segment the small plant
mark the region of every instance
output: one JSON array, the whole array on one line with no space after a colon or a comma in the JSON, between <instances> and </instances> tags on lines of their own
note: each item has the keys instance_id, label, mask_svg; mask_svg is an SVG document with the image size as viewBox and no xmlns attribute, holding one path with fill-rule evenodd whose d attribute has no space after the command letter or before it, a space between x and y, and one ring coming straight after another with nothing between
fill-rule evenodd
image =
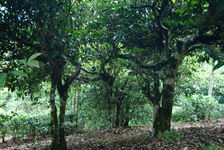
<instances>
[{"instance_id":1,"label":"small plant","mask_svg":"<svg viewBox=\"0 0 224 150\"><path fill-rule=\"evenodd\" d=\"M0 114L0 138L2 139L2 143L4 143L4 140L7 133L9 129L8 130L7 122L10 121L11 117L11 116Z\"/></svg>"},{"instance_id":2,"label":"small plant","mask_svg":"<svg viewBox=\"0 0 224 150\"><path fill-rule=\"evenodd\" d=\"M146 140L147 136L147 132L145 130L140 137L140 142L142 143Z\"/></svg>"},{"instance_id":3,"label":"small plant","mask_svg":"<svg viewBox=\"0 0 224 150\"><path fill-rule=\"evenodd\" d=\"M81 138L79 137L73 137L72 140L73 142L81 140Z\"/></svg>"},{"instance_id":4,"label":"small plant","mask_svg":"<svg viewBox=\"0 0 224 150\"><path fill-rule=\"evenodd\" d=\"M41 145L35 145L35 149L40 149L41 147Z\"/></svg>"},{"instance_id":5,"label":"small plant","mask_svg":"<svg viewBox=\"0 0 224 150\"><path fill-rule=\"evenodd\" d=\"M205 144L201 144L202 149L205 150L222 150L224 149L219 146L214 144L209 145L211 146L206 146Z\"/></svg>"},{"instance_id":6,"label":"small plant","mask_svg":"<svg viewBox=\"0 0 224 150\"><path fill-rule=\"evenodd\" d=\"M34 141L37 142L40 138L40 136L35 136Z\"/></svg>"},{"instance_id":7,"label":"small plant","mask_svg":"<svg viewBox=\"0 0 224 150\"><path fill-rule=\"evenodd\" d=\"M96 143L101 144L107 141L108 140L104 140L98 139L100 140L96 140Z\"/></svg>"},{"instance_id":8,"label":"small plant","mask_svg":"<svg viewBox=\"0 0 224 150\"><path fill-rule=\"evenodd\" d=\"M175 141L179 141L184 137L180 132L176 131L172 130L174 131L166 131L161 135L158 137L160 138L167 141L169 143L173 143Z\"/></svg>"}]
</instances>

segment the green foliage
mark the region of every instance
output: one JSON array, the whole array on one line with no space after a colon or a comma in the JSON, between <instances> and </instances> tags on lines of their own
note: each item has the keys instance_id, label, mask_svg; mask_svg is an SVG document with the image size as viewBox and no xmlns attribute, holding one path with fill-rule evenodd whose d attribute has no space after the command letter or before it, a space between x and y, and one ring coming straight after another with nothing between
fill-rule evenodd
<instances>
[{"instance_id":1,"label":"green foliage","mask_svg":"<svg viewBox=\"0 0 224 150\"><path fill-rule=\"evenodd\" d=\"M97 142L95 143L101 144L107 142L107 140L103 140L99 139L95 141Z\"/></svg>"},{"instance_id":2,"label":"green foliage","mask_svg":"<svg viewBox=\"0 0 224 150\"><path fill-rule=\"evenodd\" d=\"M221 97L219 100L220 105L221 104L224 104L224 97Z\"/></svg>"},{"instance_id":3,"label":"green foliage","mask_svg":"<svg viewBox=\"0 0 224 150\"><path fill-rule=\"evenodd\" d=\"M49 134L49 128L50 118L48 114L46 115L28 114L30 115L20 115L12 111L10 115L6 115L0 114L0 132L2 136L1 138L2 138L8 135L12 135L15 138L19 138L26 139L26 138L31 136L36 142L40 137L40 135ZM70 120L70 116L68 115L66 115L65 120L65 129L66 133L70 133L76 130L77 129L77 125L74 122Z\"/></svg>"},{"instance_id":4,"label":"green foliage","mask_svg":"<svg viewBox=\"0 0 224 150\"><path fill-rule=\"evenodd\" d=\"M200 36L196 37L194 42L195 32L202 36L202 43L207 45L206 35L215 35L222 31L222 22L223 0L219 0L220 9L216 7L216 2L195 0L177 1L173 0L168 3L164 1L154 1L153 8L133 9L129 7L145 5L145 1L138 1L136 5L130 1L89 1L29 0L27 1L6 1L1 4L0 18L2 22L0 40L0 87L5 85L12 91L16 91L24 100L23 102L13 99L7 102L5 112L10 113L0 115L0 131L3 136L10 134L16 137L25 137L30 134L34 134L37 141L39 134L49 133L49 114L42 114L43 110L49 111L46 99L49 99L49 93L50 87L48 82L49 76L54 77L52 81L56 81L59 94L66 95L63 91L64 87L69 88L70 84L66 84L70 79L72 73L76 68L76 63L81 63L83 68L82 77L93 79L97 77L100 81L83 84L79 91L80 97L78 114L74 114L72 104L68 107L68 111L65 115L65 121L64 127L67 132L71 132L79 127L99 129L108 128L112 126L109 118L112 104L118 102L121 109L120 117L132 126L139 125L145 125L152 121L152 108L148 100L142 92L134 76L128 73L133 72L145 72L135 66L156 66L150 68L145 79L150 80L147 93L156 93L152 99L164 95L162 90L165 85L163 81L164 72L177 69L179 62L173 65L174 60L181 61L180 56L176 57L176 53L187 55L192 53L194 47L200 46ZM204 119L208 107L213 118L222 116L224 111L223 106L218 105L217 100L223 104L223 85L224 81L222 75L215 76L214 97L206 97L209 82L208 75L209 66L204 68L196 61L197 57L189 57L183 63L179 71L175 99L174 115L172 119L176 121L188 121ZM206 48L206 54L200 60L210 62L210 57L220 62L214 67L217 71L223 66L221 48L217 53L213 50ZM182 136L172 131L164 134L164 139L170 143ZM155 83L155 79L151 78L151 74L156 75L159 86L157 93L150 84ZM108 102L108 91L107 83L111 83L111 94L114 98L112 102ZM117 59L124 54L133 58L133 62ZM126 79L128 88L121 88ZM157 101L164 104L165 97ZM57 109L60 104L57 97ZM170 66L173 66L168 70L164 70ZM34 113L32 109L39 110ZM141 137L145 139L145 133ZM189 50L184 48L190 46ZM78 119L78 124L74 123ZM33 96L28 97L29 93Z\"/></svg>"},{"instance_id":5,"label":"green foliage","mask_svg":"<svg viewBox=\"0 0 224 150\"><path fill-rule=\"evenodd\" d=\"M210 113L211 118L222 118L224 109L222 105L218 104L222 99L224 90L223 85L224 80L223 79L223 67L220 68L214 72L214 85L212 95L212 97L208 97L208 91L210 82L210 78L212 67L214 67L213 63L209 58L207 62L202 63L204 64L199 64L197 60L198 60L198 54L195 56L187 57L182 64L178 73L178 79L176 88L175 99L175 105L173 111L173 118L172 116L173 121L192 121L197 120L204 119L206 111Z\"/></svg>"},{"instance_id":6,"label":"green foliage","mask_svg":"<svg viewBox=\"0 0 224 150\"><path fill-rule=\"evenodd\" d=\"M5 73L0 73L0 88L3 86L7 78L7 74Z\"/></svg>"},{"instance_id":7,"label":"green foliage","mask_svg":"<svg viewBox=\"0 0 224 150\"><path fill-rule=\"evenodd\" d=\"M28 64L39 56L41 55L41 53L37 53L32 55L31 55L28 60Z\"/></svg>"},{"instance_id":8,"label":"green foliage","mask_svg":"<svg viewBox=\"0 0 224 150\"><path fill-rule=\"evenodd\" d=\"M22 77L28 77L28 75L22 71L16 70L9 72L13 75L19 76Z\"/></svg>"},{"instance_id":9,"label":"green foliage","mask_svg":"<svg viewBox=\"0 0 224 150\"><path fill-rule=\"evenodd\" d=\"M79 120L80 124L84 123L85 124L85 128L102 129L103 129L107 128L111 126L109 118L109 105L106 98L105 99L105 94L106 90L103 85L102 82L98 82L94 84L88 84L90 85L83 84L80 92L81 96L79 108ZM124 113L125 117L129 119L129 125L132 126L147 125L152 120L151 117L152 116L151 107L147 99L146 98L137 86L133 86L133 88L131 89L124 89L126 90L122 91L127 93L125 100L123 102L123 107L122 113ZM129 110L126 110L125 106L128 106ZM115 81L118 82L122 80L120 80ZM136 83L132 83L136 85L138 84ZM140 91L138 92L136 94L136 91ZM115 83L118 84L120 83Z\"/></svg>"},{"instance_id":10,"label":"green foliage","mask_svg":"<svg viewBox=\"0 0 224 150\"><path fill-rule=\"evenodd\" d=\"M147 136L148 134L145 130L140 136L140 142L143 143L147 140Z\"/></svg>"},{"instance_id":11,"label":"green foliage","mask_svg":"<svg viewBox=\"0 0 224 150\"><path fill-rule=\"evenodd\" d=\"M50 121L48 116L42 116L28 115L30 116L24 115L19 115L16 113L12 112L12 119L7 123L10 130L9 129L8 134L12 135L15 138L21 137L25 137L30 135L35 137L36 136L41 134L45 134L49 132L49 129L48 125Z\"/></svg>"},{"instance_id":12,"label":"green foliage","mask_svg":"<svg viewBox=\"0 0 224 150\"><path fill-rule=\"evenodd\" d=\"M169 143L178 142L185 137L184 136L181 132L174 130L170 130L172 131L165 131L161 136L160 134L159 138L164 140L168 142Z\"/></svg>"},{"instance_id":13,"label":"green foliage","mask_svg":"<svg viewBox=\"0 0 224 150\"><path fill-rule=\"evenodd\" d=\"M218 104L218 101L213 97L206 96L200 95L196 95L188 96L180 95L178 98L176 106L174 107L172 119L174 121L194 121L201 120L205 119L206 112L209 111L211 115L211 118L215 118L214 119L222 117L224 110L222 105Z\"/></svg>"},{"instance_id":14,"label":"green foliage","mask_svg":"<svg viewBox=\"0 0 224 150\"><path fill-rule=\"evenodd\" d=\"M7 114L0 112L0 133L1 137L0 138L4 139L6 136L9 130L9 128L7 122L9 122L10 121L12 117Z\"/></svg>"},{"instance_id":15,"label":"green foliage","mask_svg":"<svg viewBox=\"0 0 224 150\"><path fill-rule=\"evenodd\" d=\"M218 145L212 144L209 146L204 145L206 144L202 144L201 147L203 150L223 150L223 148L222 148Z\"/></svg>"}]
</instances>

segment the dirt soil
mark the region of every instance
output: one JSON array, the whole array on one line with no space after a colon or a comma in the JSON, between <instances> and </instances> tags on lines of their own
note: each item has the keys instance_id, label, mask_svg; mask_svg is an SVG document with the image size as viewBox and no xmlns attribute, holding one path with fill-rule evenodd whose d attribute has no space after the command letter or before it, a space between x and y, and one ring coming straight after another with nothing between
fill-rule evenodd
<instances>
[{"instance_id":1,"label":"dirt soil","mask_svg":"<svg viewBox=\"0 0 224 150\"><path fill-rule=\"evenodd\" d=\"M151 126L133 127L125 128L121 127L112 129L92 131L82 130L77 131L73 134L66 137L68 146L68 150L204 150L202 149L211 150L224 150L224 118L219 120L196 122L185 122L177 124L172 124L172 132L168 132L163 136L159 138L153 138L152 133ZM45 135L35 142L33 138L25 141L8 139L5 143L0 143L0 149L3 150L35 150L33 149L45 150L49 149L50 141L50 137Z\"/></svg>"}]
</instances>

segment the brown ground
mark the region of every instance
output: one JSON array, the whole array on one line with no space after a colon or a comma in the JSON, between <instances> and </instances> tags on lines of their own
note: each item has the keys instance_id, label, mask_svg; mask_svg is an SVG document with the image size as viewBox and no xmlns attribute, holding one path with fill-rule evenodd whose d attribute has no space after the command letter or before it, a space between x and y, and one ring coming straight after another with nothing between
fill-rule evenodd
<instances>
[{"instance_id":1,"label":"brown ground","mask_svg":"<svg viewBox=\"0 0 224 150\"><path fill-rule=\"evenodd\" d=\"M119 128L104 130L90 131L82 130L78 131L74 134L66 137L68 145L68 150L200 150L205 149L206 146L210 146L210 149L205 150L224 150L224 119L219 119L209 122L204 121L202 122L192 122L176 124L172 125L173 134L167 134L160 138L152 138L151 133L151 126L136 127L124 128ZM50 141L50 137L43 137L38 141L34 143L34 140L20 141L19 140L15 141L9 139L4 143L0 143L0 150L18 150L49 149Z\"/></svg>"}]
</instances>

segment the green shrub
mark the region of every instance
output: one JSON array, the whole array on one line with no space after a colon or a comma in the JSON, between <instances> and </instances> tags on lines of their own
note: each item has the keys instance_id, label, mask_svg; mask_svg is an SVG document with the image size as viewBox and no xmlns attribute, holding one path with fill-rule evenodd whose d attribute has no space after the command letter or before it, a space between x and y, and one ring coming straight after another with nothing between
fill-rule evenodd
<instances>
[{"instance_id":1,"label":"green shrub","mask_svg":"<svg viewBox=\"0 0 224 150\"><path fill-rule=\"evenodd\" d=\"M220 118L223 116L224 108L220 103L219 105L218 101L213 97L206 96L200 95L196 95L188 96L180 95L182 96L178 96L176 106L175 104L172 117L172 121L194 121L201 120L205 119L206 114L208 111L211 115L211 118Z\"/></svg>"},{"instance_id":2,"label":"green shrub","mask_svg":"<svg viewBox=\"0 0 224 150\"><path fill-rule=\"evenodd\" d=\"M48 116L42 115L44 116L32 115L19 115L15 113L13 113L12 118L8 123L8 129L9 127L8 134L9 134L13 136L14 138L21 137L25 137L25 139L28 135L32 135L35 137L36 135L45 134L49 132L49 125L50 119Z\"/></svg>"},{"instance_id":3,"label":"green shrub","mask_svg":"<svg viewBox=\"0 0 224 150\"><path fill-rule=\"evenodd\" d=\"M39 135L44 134L49 134L50 114L46 115L28 114L22 114L20 115L12 111L10 115L4 115L0 114L0 135L2 135L1 139L2 138L7 135L11 135L15 138L20 138L25 139L29 136L32 135L32 137L39 137ZM75 122L73 117L70 116L72 116L72 112L69 112L69 114L66 114L65 119L65 131L67 132L71 132L77 129L77 125Z\"/></svg>"},{"instance_id":4,"label":"green shrub","mask_svg":"<svg viewBox=\"0 0 224 150\"><path fill-rule=\"evenodd\" d=\"M7 122L11 120L11 116L10 116L7 114L0 114L0 139L1 137L4 143L4 139L7 134L7 133L9 129L7 123Z\"/></svg>"}]
</instances>

